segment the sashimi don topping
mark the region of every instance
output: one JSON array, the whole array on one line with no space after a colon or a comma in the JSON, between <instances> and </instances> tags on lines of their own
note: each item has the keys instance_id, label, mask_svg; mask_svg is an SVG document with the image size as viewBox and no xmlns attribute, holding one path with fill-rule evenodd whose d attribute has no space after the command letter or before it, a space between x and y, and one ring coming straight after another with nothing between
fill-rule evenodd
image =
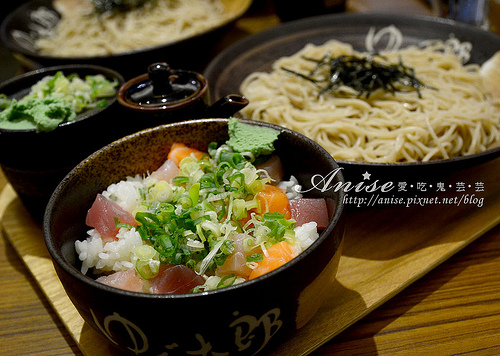
<instances>
[{"instance_id":1,"label":"sashimi don topping","mask_svg":"<svg viewBox=\"0 0 500 356\"><path fill-rule=\"evenodd\" d=\"M112 185L96 196L96 200L88 212L86 223L91 228L86 239L75 243L84 274L90 271L99 276L97 281L118 288L154 294L193 293L226 287L257 278L282 266L313 244L329 221L329 213L324 198L302 198L298 181L292 176L286 181L282 180L283 172L282 162L272 149L263 153L237 151L226 143L219 145L211 142L206 152L179 142L173 144L166 160L154 173L129 177ZM270 128L264 126L266 138L273 137L271 147L281 132L269 133ZM252 136L258 135L258 126L252 126ZM230 128L238 124L236 119L230 118Z\"/></svg>"}]
</instances>

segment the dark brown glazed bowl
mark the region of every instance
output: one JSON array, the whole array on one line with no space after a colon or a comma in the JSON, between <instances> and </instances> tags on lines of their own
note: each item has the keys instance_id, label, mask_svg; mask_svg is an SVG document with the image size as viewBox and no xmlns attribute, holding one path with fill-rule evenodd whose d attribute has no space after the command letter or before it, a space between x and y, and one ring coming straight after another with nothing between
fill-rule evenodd
<instances>
[{"instance_id":1,"label":"dark brown glazed bowl","mask_svg":"<svg viewBox=\"0 0 500 356\"><path fill-rule=\"evenodd\" d=\"M205 151L210 142L224 143L227 139L227 119L200 119L165 125L145 130L116 141L93 154L79 164L62 180L49 201L44 219L44 239L58 275L68 295L85 321L125 354L146 354L157 355L168 351L168 355L184 355L198 351L210 344L214 352L235 355L265 354L309 321L320 306L322 297L328 291L327 284L333 283L341 254L344 226L343 191L311 189L309 196L324 196L329 203L330 223L312 246L286 265L254 280L226 288L197 294L155 295L124 291L101 284L80 273L80 265L74 246L75 241L86 237L85 216L97 193L126 177L153 171L163 163L173 142L180 142ZM277 128L283 130L275 144L276 152L283 161L286 176L293 174L303 186L303 190L309 189L314 175L326 176L339 167L324 149L301 134L273 125L244 121L250 124ZM332 176L332 184L344 182L341 173Z\"/></svg>"},{"instance_id":2,"label":"dark brown glazed bowl","mask_svg":"<svg viewBox=\"0 0 500 356\"><path fill-rule=\"evenodd\" d=\"M122 137L121 132L116 130L115 114L118 107L116 96L108 99L106 107L84 111L79 114L74 121L62 123L54 131L37 133L35 129L23 130L0 129L0 166L11 184L28 210L37 221L41 223L46 204L57 185L71 169L83 159L96 150L118 138ZM88 75L102 74L110 80L117 80L117 90L124 81L123 77L118 73L108 68L90 65L68 65L44 68L23 74L8 80L0 84L0 93L6 94L10 98L21 98L28 94L31 87L44 77L61 71L66 75L77 72L82 78Z\"/></svg>"},{"instance_id":3,"label":"dark brown glazed bowl","mask_svg":"<svg viewBox=\"0 0 500 356\"><path fill-rule=\"evenodd\" d=\"M253 0L222 0L226 7L228 18L217 26L190 37L161 45L148 47L111 55L62 57L42 54L36 48L35 41L57 25L61 16L59 12L53 7L53 0L29 0L15 9L5 17L1 25L0 32L1 39L8 49L28 68L37 68L49 66L85 63L99 65L111 68L121 73L127 80L142 73L144 68L152 62L166 60L172 65L184 68L198 68L203 61L208 61L212 48L232 23L242 16L251 6ZM43 12L43 16L35 14L41 11Z\"/></svg>"}]
</instances>

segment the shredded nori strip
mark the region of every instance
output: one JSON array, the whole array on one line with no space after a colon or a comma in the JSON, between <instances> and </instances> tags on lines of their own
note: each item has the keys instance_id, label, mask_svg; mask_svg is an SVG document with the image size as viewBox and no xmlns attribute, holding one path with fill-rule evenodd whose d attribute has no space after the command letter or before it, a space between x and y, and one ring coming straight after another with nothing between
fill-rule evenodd
<instances>
[{"instance_id":1,"label":"shredded nori strip","mask_svg":"<svg viewBox=\"0 0 500 356\"><path fill-rule=\"evenodd\" d=\"M141 7L148 3L156 2L156 0L92 0L94 7L95 12L101 14L107 12L116 12L116 13L129 11L133 9Z\"/></svg>"},{"instance_id":2,"label":"shredded nori strip","mask_svg":"<svg viewBox=\"0 0 500 356\"><path fill-rule=\"evenodd\" d=\"M319 89L318 97L326 92L333 91L342 86L348 86L358 92L358 97L366 96L367 100L375 90L380 89L391 93L402 92L404 87L417 91L419 98L421 98L420 88L431 88L416 78L414 69L405 65L400 58L398 64L385 64L380 61L376 61L375 57L384 58L379 55L369 55L365 57L360 57L348 55L344 55L337 57L332 57L328 53L320 60L311 58L303 57L303 59L317 63L314 69L305 74L282 67L281 69L315 83ZM326 68L327 75L318 75L319 71Z\"/></svg>"}]
</instances>

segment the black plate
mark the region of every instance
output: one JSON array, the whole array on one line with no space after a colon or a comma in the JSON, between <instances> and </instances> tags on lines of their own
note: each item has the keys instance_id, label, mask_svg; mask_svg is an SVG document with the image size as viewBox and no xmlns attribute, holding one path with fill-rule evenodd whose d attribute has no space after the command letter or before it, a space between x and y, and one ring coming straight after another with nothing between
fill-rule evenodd
<instances>
[{"instance_id":1,"label":"black plate","mask_svg":"<svg viewBox=\"0 0 500 356\"><path fill-rule=\"evenodd\" d=\"M35 42L38 38L56 25L60 19L60 15L52 6L53 0L30 0L17 8L8 15L1 24L0 35L2 40L8 49L20 55L25 65L32 69L47 66L70 64L95 64L111 68L119 72L127 79L143 73L149 64L159 61L166 61L172 66L185 69L197 66L201 59L209 55L210 46L214 44L221 31L245 12L251 4L251 0L242 1L242 6L225 22L214 28L209 29L191 37L161 45L144 48L112 55L105 55L89 57L60 57L39 54L35 46Z\"/></svg>"},{"instance_id":2,"label":"black plate","mask_svg":"<svg viewBox=\"0 0 500 356\"><path fill-rule=\"evenodd\" d=\"M244 39L225 50L210 63L204 74L209 81L212 98L217 98L229 93L238 93L241 82L250 74L257 71L269 71L273 62L281 57L292 55L304 47L307 43L322 44L328 40L334 39L349 43L357 50L365 50L365 38L371 26L378 30L385 26L394 25L400 29L403 35L403 46L417 44L424 40L435 39L446 39L453 35L462 41L467 41L473 44L470 62L481 64L492 56L496 51L500 50L500 36L471 26L436 17L391 15L387 14L336 14L305 19L282 24ZM366 171L376 173L378 177L389 177L401 179L419 179L428 175L437 176L472 166L500 156L500 146L477 154L449 159L424 162L390 164L353 162L337 160L344 169L346 180L359 179L361 173ZM385 48L384 43L379 44Z\"/></svg>"}]
</instances>

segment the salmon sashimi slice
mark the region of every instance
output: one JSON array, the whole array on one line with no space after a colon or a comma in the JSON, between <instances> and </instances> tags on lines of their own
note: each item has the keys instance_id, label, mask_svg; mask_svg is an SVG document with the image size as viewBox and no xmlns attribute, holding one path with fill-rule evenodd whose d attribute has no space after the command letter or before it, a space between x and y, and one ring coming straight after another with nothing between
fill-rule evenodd
<instances>
[{"instance_id":1,"label":"salmon sashimi slice","mask_svg":"<svg viewBox=\"0 0 500 356\"><path fill-rule=\"evenodd\" d=\"M289 201L287 197L285 192L281 189L273 185L265 185L263 189L257 194L257 199L259 200L261 207L261 214L269 212L275 212L282 213L286 219L290 219L291 215L289 205Z\"/></svg>"},{"instance_id":2,"label":"salmon sashimi slice","mask_svg":"<svg viewBox=\"0 0 500 356\"><path fill-rule=\"evenodd\" d=\"M196 149L189 147L183 143L174 143L171 148L167 158L172 161L178 166L184 157L192 156L199 160L202 158L205 153Z\"/></svg>"},{"instance_id":3,"label":"salmon sashimi slice","mask_svg":"<svg viewBox=\"0 0 500 356\"><path fill-rule=\"evenodd\" d=\"M249 279L250 280L254 279L272 271L282 266L286 263L290 261L295 257L296 253L294 253L289 243L282 241L273 245L267 249L267 254L264 254L263 260L258 262L256 267L252 271L250 274Z\"/></svg>"}]
</instances>

